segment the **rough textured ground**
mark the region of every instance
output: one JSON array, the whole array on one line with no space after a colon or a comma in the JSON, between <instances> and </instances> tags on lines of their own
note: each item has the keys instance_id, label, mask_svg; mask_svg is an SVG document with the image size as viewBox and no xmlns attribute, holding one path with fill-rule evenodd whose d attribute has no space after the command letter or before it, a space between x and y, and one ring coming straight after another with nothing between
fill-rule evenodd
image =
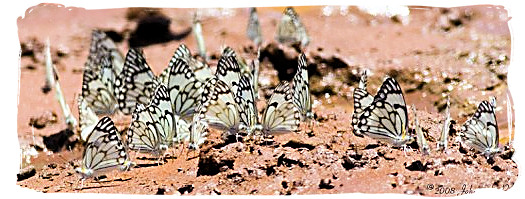
<instances>
[{"instance_id":1,"label":"rough textured ground","mask_svg":"<svg viewBox=\"0 0 525 199\"><path fill-rule=\"evenodd\" d=\"M112 31L125 39L117 44L123 53L128 49L127 39L136 26L137 20L145 15L142 9L85 10L80 8L69 9L52 5L38 5L18 20L19 36L22 47L20 87L18 113L18 135L21 147L27 153L32 147L38 151L36 156L23 155L22 170L36 169L19 179L18 185L45 192L81 192L159 194L311 194L363 192L361 193L401 193L437 196L466 194L479 188L497 188L506 190L512 187L518 175L517 164L509 157L510 151L489 161L454 142L456 130L475 110L478 103L493 94L498 100L497 114L501 146L507 145L513 132L511 100L507 90L506 77L511 45L506 12L503 8L484 6L447 9L412 7L408 24L403 22L403 18L374 17L354 7L342 9L333 6L330 16L323 15L323 7L303 7L297 9L312 39L306 51L309 67L316 119L313 125L302 124L301 132L275 136L272 140L237 143L225 143L220 139L220 133L214 130L200 151L189 152L181 146L173 150L164 164L159 165L142 154L131 153L139 165L128 172L112 172L97 181L90 179L81 184L73 169L79 162L83 147L62 131L65 127L60 109L52 91L46 94L42 91L44 76L43 44L46 38L50 39L53 58L59 71L61 87L73 112L77 116L75 96L80 93L82 70L87 55L91 30L95 28ZM375 93L385 74L395 77L403 88L407 104L416 106L422 127L428 135L433 152L424 157L413 143L411 151L404 152L368 138L354 136L350 122L352 109L352 92L358 81L358 71L363 68L370 68L369 92ZM248 9L201 9L204 34L213 69L222 45L229 45L251 60L255 55L254 48L245 35ZM260 111L280 77L290 80L295 71L297 54L296 50L276 44L273 38L282 8L262 8L259 12L264 38L262 55ZM195 52L197 48L193 35L183 37L191 24L193 9L162 9L156 10L171 19L171 35L180 36L177 40L151 45L144 48L147 61L157 75L164 68L176 47L183 41ZM450 140L451 145L445 153L434 150L443 122L444 96L447 92L451 97L451 114L454 124ZM66 135L62 142L49 144L45 140L52 135ZM118 127L122 131L129 122L129 118L118 118Z\"/></svg>"}]
</instances>

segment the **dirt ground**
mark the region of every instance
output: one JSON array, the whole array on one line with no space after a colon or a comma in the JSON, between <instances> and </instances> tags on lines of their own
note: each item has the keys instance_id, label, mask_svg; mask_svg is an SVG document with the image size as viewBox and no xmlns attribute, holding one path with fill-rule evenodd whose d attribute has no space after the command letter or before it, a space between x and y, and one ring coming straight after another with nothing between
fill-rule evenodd
<instances>
[{"instance_id":1,"label":"dirt ground","mask_svg":"<svg viewBox=\"0 0 525 199\"><path fill-rule=\"evenodd\" d=\"M512 151L507 148L503 154L489 161L454 141L456 132L481 101L494 94L498 100L496 112L499 127L501 147L508 146L512 141L514 125L512 103L506 82L511 46L507 12L504 8L495 6L478 6L455 8L410 7L409 18L397 17L373 16L355 7L298 7L297 10L311 38L306 53L314 102L315 121L312 127L305 123L301 125L301 132L279 135L268 141L225 143L220 138L220 133L214 130L200 151L188 152L183 145L176 147L161 166L144 154L130 153L139 165L128 172L111 172L97 180L87 179L82 185L73 168L79 165L83 147L64 131L66 127L59 105L54 97L54 91L43 93L45 74L43 47L46 37L50 40L53 59L58 69L61 84L66 100L74 115L78 116L75 97L81 93L82 69L88 53L91 30L97 28L112 33L122 53L127 52L129 35L134 31L138 20L151 12L171 19L170 30L174 40L143 47L149 65L157 75L166 67L173 52L180 43L185 43L194 52L198 52L194 35L184 35L190 26L195 9L158 9L147 11L140 9L87 10L47 4L30 8L23 19L19 18L17 23L22 50L18 116L18 138L24 153L21 169L30 171L20 175L17 185L44 192L84 192L140 194L178 194L191 195L214 194L319 194L342 193L400 193L433 196L448 196L468 194L479 188L496 188L506 190L512 187L518 176L517 164L511 159ZM407 105L416 105L420 122L427 135L432 150L429 156L422 155L415 144L406 152L366 137L354 136L350 122L353 109L352 92L358 81L359 70L369 68L369 92L375 93L385 74L392 76L402 85ZM204 35L213 71L222 45L231 46L249 60L255 57L255 49L245 33L249 13L247 9L200 9ZM280 78L290 80L296 66L297 53L294 49L277 44L274 38L277 24L284 8L259 8L259 15L264 39L261 56L261 99L258 103L260 111ZM443 153L435 150L444 118L445 94L450 94L453 125L448 149ZM129 118L118 118L117 127L122 131L129 123ZM409 119L413 121L413 113L409 112ZM38 152L31 155L32 148Z\"/></svg>"}]
</instances>

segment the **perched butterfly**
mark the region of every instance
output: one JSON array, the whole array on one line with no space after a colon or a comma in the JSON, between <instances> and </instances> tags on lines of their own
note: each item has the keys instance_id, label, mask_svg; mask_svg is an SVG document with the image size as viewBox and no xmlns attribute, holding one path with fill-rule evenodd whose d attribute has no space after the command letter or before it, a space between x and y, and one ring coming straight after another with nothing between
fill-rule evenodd
<instances>
[{"instance_id":1,"label":"perched butterfly","mask_svg":"<svg viewBox=\"0 0 525 199\"><path fill-rule=\"evenodd\" d=\"M175 142L181 142L188 139L190 131L190 127L189 123L191 122L203 90L204 83L202 83L196 78L194 73L188 65L183 59L174 57L170 62L170 74L168 77L168 91L170 95L174 114L175 134L177 138Z\"/></svg>"},{"instance_id":2,"label":"perched butterfly","mask_svg":"<svg viewBox=\"0 0 525 199\"><path fill-rule=\"evenodd\" d=\"M476 111L473 116L464 123L461 129L461 136L464 141L470 146L488 158L493 156L496 153L500 152L499 146L499 132L496 117L494 112L495 104L495 98L491 98L491 102L486 101L482 101L479 105Z\"/></svg>"},{"instance_id":3,"label":"perched butterfly","mask_svg":"<svg viewBox=\"0 0 525 199\"><path fill-rule=\"evenodd\" d=\"M306 30L304 26L300 20L298 15L292 7L285 8L285 10L279 24L278 25L276 39L279 43L290 43L295 44L299 43L304 48L309 42L309 38L307 34Z\"/></svg>"},{"instance_id":4,"label":"perched butterfly","mask_svg":"<svg viewBox=\"0 0 525 199\"><path fill-rule=\"evenodd\" d=\"M416 139L421 152L425 155L428 155L430 151L430 148L422 130L419 124L419 122L415 106L413 104L412 106L412 110L414 113L415 119L415 123Z\"/></svg>"},{"instance_id":5,"label":"perched butterfly","mask_svg":"<svg viewBox=\"0 0 525 199\"><path fill-rule=\"evenodd\" d=\"M115 81L115 95L117 99L119 109L126 115L133 113L137 103L142 104L148 104L154 91L158 84L156 77L149 66L148 66L141 50L131 48L127 53L123 71Z\"/></svg>"},{"instance_id":6,"label":"perched butterfly","mask_svg":"<svg viewBox=\"0 0 525 199\"><path fill-rule=\"evenodd\" d=\"M87 69L89 69L98 72L100 68L100 61L104 53L109 53L111 57L112 65L116 67L112 70L114 70L116 75L121 73L124 61L123 57L113 40L106 35L103 31L97 30L92 30L90 50L87 61L85 65Z\"/></svg>"},{"instance_id":7,"label":"perched butterfly","mask_svg":"<svg viewBox=\"0 0 525 199\"><path fill-rule=\"evenodd\" d=\"M112 120L108 117L103 117L96 125L93 130L89 135L85 144L85 149L83 153L81 167L75 168L75 171L80 174L83 178L94 177L114 168L118 168L123 171L129 169L134 163L130 161L127 150Z\"/></svg>"},{"instance_id":8,"label":"perched butterfly","mask_svg":"<svg viewBox=\"0 0 525 199\"><path fill-rule=\"evenodd\" d=\"M223 51L218 63L215 75L218 79L223 81L224 82L230 87L234 94L236 94L239 86L240 79L242 75L241 74L240 67L234 51L230 47L226 47Z\"/></svg>"},{"instance_id":9,"label":"perched butterfly","mask_svg":"<svg viewBox=\"0 0 525 199\"><path fill-rule=\"evenodd\" d=\"M88 137L95 127L99 120L98 116L96 115L92 109L88 106L86 101L84 100L82 96L78 96L77 103L78 103L79 119L79 125L81 133L80 132L80 137L82 141L86 142Z\"/></svg>"},{"instance_id":10,"label":"perched butterfly","mask_svg":"<svg viewBox=\"0 0 525 199\"><path fill-rule=\"evenodd\" d=\"M210 67L204 62L192 57L191 51L188 49L186 45L182 44L181 43L174 53L174 54L171 61L170 59L170 63L175 59L180 58L178 59L183 59L188 64L195 75L195 78L201 82L202 83L204 83L211 78L215 76L214 75ZM167 80L170 72L169 71L171 67L169 65L161 74L159 77L159 80L167 85Z\"/></svg>"},{"instance_id":11,"label":"perched butterfly","mask_svg":"<svg viewBox=\"0 0 525 199\"><path fill-rule=\"evenodd\" d=\"M81 96L92 110L98 115L110 115L114 113L118 108L117 101L115 97L112 88L114 87L107 87L99 73L96 71L86 68L83 73L82 92Z\"/></svg>"},{"instance_id":12,"label":"perched butterfly","mask_svg":"<svg viewBox=\"0 0 525 199\"><path fill-rule=\"evenodd\" d=\"M258 119L258 115L257 108L255 103L254 88L251 83L252 82L249 76L242 76L239 83L239 87L236 96L236 102L238 103L240 110L239 108L241 123L242 124L241 129L246 131L250 136L257 127Z\"/></svg>"},{"instance_id":13,"label":"perched butterfly","mask_svg":"<svg viewBox=\"0 0 525 199\"><path fill-rule=\"evenodd\" d=\"M239 102L231 90L227 83L217 78L212 78L205 84L200 103L198 107L198 114L193 120L193 124L201 121L206 123L209 127L224 131L226 131L227 135L236 135L239 131L239 127L241 123L239 108ZM192 132L194 135L196 132Z\"/></svg>"},{"instance_id":14,"label":"perched butterfly","mask_svg":"<svg viewBox=\"0 0 525 199\"><path fill-rule=\"evenodd\" d=\"M140 152L147 152L151 153L155 156L161 155L172 145L174 137L173 124L174 119L173 118L171 103L169 94L165 86L161 84L156 90L150 104L146 107L142 104L137 104L133 116L127 135L128 147L133 150L137 150Z\"/></svg>"},{"instance_id":15,"label":"perched butterfly","mask_svg":"<svg viewBox=\"0 0 525 199\"><path fill-rule=\"evenodd\" d=\"M443 150L447 148L448 142L448 136L450 129L450 125L451 121L450 112L449 107L450 109L450 100L451 99L447 98L447 105L446 110L445 119L441 133L440 139L437 144L437 148L441 150Z\"/></svg>"},{"instance_id":16,"label":"perched butterfly","mask_svg":"<svg viewBox=\"0 0 525 199\"><path fill-rule=\"evenodd\" d=\"M250 7L250 15L247 28L247 35L249 39L253 41L256 46L260 46L260 45L262 42L261 26L260 25L257 13L256 8L252 7L251 9Z\"/></svg>"},{"instance_id":17,"label":"perched butterfly","mask_svg":"<svg viewBox=\"0 0 525 199\"><path fill-rule=\"evenodd\" d=\"M297 131L299 126L300 120L300 112L293 102L293 94L289 86L289 82L283 81L275 88L269 100L266 108L263 114L262 121L262 131L264 135L273 134L293 132Z\"/></svg>"},{"instance_id":18,"label":"perched butterfly","mask_svg":"<svg viewBox=\"0 0 525 199\"><path fill-rule=\"evenodd\" d=\"M352 117L352 122L353 130L356 135L362 136L360 132L358 132L359 130L358 126L359 120L360 115L361 115L366 107L370 106L374 99L374 97L368 93L366 88L367 86L367 70L364 70L362 73L359 84L358 88L355 88L354 91L353 95L354 101L354 109Z\"/></svg>"},{"instance_id":19,"label":"perched butterfly","mask_svg":"<svg viewBox=\"0 0 525 199\"><path fill-rule=\"evenodd\" d=\"M206 122L199 119L201 115L195 114L194 117L191 127L191 132L189 138L189 143L188 148L193 150L197 150L206 140L206 138L209 133L208 126Z\"/></svg>"},{"instance_id":20,"label":"perched butterfly","mask_svg":"<svg viewBox=\"0 0 525 199\"><path fill-rule=\"evenodd\" d=\"M293 79L294 85L294 92L293 103L297 106L301 113L301 119L302 121L313 118L312 106L309 88L309 84L307 66L306 58L304 53L300 53L298 60L298 69Z\"/></svg>"},{"instance_id":21,"label":"perched butterfly","mask_svg":"<svg viewBox=\"0 0 525 199\"><path fill-rule=\"evenodd\" d=\"M387 77L378 91L372 103L367 107L363 111L359 117L358 128L359 132L370 137L392 144L397 147L402 146L412 141L413 139L408 133L408 127L407 123L408 119L407 110L403 94L401 88L395 79Z\"/></svg>"}]
</instances>

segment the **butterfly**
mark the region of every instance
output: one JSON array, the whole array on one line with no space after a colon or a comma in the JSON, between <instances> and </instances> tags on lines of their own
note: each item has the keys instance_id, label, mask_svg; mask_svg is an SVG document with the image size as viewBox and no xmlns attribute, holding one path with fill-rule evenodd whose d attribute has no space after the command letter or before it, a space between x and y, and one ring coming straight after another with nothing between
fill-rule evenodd
<instances>
[{"instance_id":1,"label":"butterfly","mask_svg":"<svg viewBox=\"0 0 525 199\"><path fill-rule=\"evenodd\" d=\"M197 150L206 140L206 138L209 133L208 126L207 122L204 121L199 119L201 115L195 114L194 117L193 121L191 125L191 132L189 138L189 143L188 148L192 150Z\"/></svg>"},{"instance_id":2,"label":"butterfly","mask_svg":"<svg viewBox=\"0 0 525 199\"><path fill-rule=\"evenodd\" d=\"M238 60L235 53L232 48L226 47L223 51L218 63L215 75L218 79L224 82L230 87L232 92L236 95L238 89L241 76L241 72Z\"/></svg>"},{"instance_id":3,"label":"butterfly","mask_svg":"<svg viewBox=\"0 0 525 199\"><path fill-rule=\"evenodd\" d=\"M239 83L239 87L236 95L235 96L240 109L239 108L241 123L241 129L246 131L249 136L257 129L258 121L258 113L257 108L255 102L255 93L253 92L254 88L251 82L250 76L242 76Z\"/></svg>"},{"instance_id":4,"label":"butterfly","mask_svg":"<svg viewBox=\"0 0 525 199\"><path fill-rule=\"evenodd\" d=\"M293 79L294 85L294 92L293 103L297 106L301 113L301 120L303 121L308 118L313 118L312 105L310 96L308 76L306 57L304 53L300 53L298 60L298 69Z\"/></svg>"},{"instance_id":5,"label":"butterfly","mask_svg":"<svg viewBox=\"0 0 525 199\"><path fill-rule=\"evenodd\" d=\"M250 15L247 28L247 35L249 39L253 41L256 46L259 46L262 42L261 26L260 25L257 13L256 8L252 7L251 9L250 7Z\"/></svg>"},{"instance_id":6,"label":"butterfly","mask_svg":"<svg viewBox=\"0 0 525 199\"><path fill-rule=\"evenodd\" d=\"M173 57L172 55L172 60L177 59L183 59L189 65L191 70L195 73L195 78L201 82L202 83L204 83L211 78L215 76L214 75L210 67L204 62L197 59L192 56L191 52L187 47L186 45L182 44L181 43L174 53ZM169 76L171 68L169 65L161 74L159 77L159 81L162 82L167 85L168 76ZM170 63L172 62L170 59Z\"/></svg>"},{"instance_id":7,"label":"butterfly","mask_svg":"<svg viewBox=\"0 0 525 199\"><path fill-rule=\"evenodd\" d=\"M403 94L401 88L395 79L387 76L370 105L364 109L358 120L358 131L365 135L391 144L397 147L403 146L414 139L408 134L408 127L407 123L408 119L407 110Z\"/></svg>"},{"instance_id":8,"label":"butterfly","mask_svg":"<svg viewBox=\"0 0 525 199\"><path fill-rule=\"evenodd\" d=\"M233 93L228 84L218 78L212 78L205 83L203 91L198 108L198 115L193 120L193 125L197 122L205 122L209 127L224 131L226 131L227 135L236 135L239 131L239 127L241 123L239 104L240 103ZM192 132L194 135L196 132Z\"/></svg>"},{"instance_id":9,"label":"butterfly","mask_svg":"<svg viewBox=\"0 0 525 199\"><path fill-rule=\"evenodd\" d=\"M294 44L299 43L303 47L309 44L309 38L307 34L306 30L304 26L300 20L298 15L292 7L285 8L285 10L279 24L278 23L276 39L279 43L290 43Z\"/></svg>"},{"instance_id":10,"label":"butterfly","mask_svg":"<svg viewBox=\"0 0 525 199\"><path fill-rule=\"evenodd\" d=\"M416 139L419 147L421 151L424 155L428 155L430 151L429 145L419 124L419 122L415 106L413 104L412 106L412 110L414 113L415 119L415 123Z\"/></svg>"},{"instance_id":11,"label":"butterfly","mask_svg":"<svg viewBox=\"0 0 525 199\"><path fill-rule=\"evenodd\" d=\"M174 137L173 124L173 116L169 93L164 85L161 84L157 87L154 95L149 105L145 106L142 104L137 104L133 114L131 123L127 133L127 142L130 149L139 151L140 152L147 152L151 153L155 156L161 155L172 145Z\"/></svg>"},{"instance_id":12,"label":"butterfly","mask_svg":"<svg viewBox=\"0 0 525 199\"><path fill-rule=\"evenodd\" d=\"M91 36L91 41L90 48L87 61L86 60L85 68L93 70L98 72L99 70L101 57L107 52L111 56L112 64L115 68L114 67L115 74L120 74L124 61L123 57L113 40L106 35L103 31L99 30L93 30Z\"/></svg>"},{"instance_id":13,"label":"butterfly","mask_svg":"<svg viewBox=\"0 0 525 199\"><path fill-rule=\"evenodd\" d=\"M87 138L85 145L85 149L83 153L81 167L75 168L75 171L81 175L83 179L90 177L94 177L112 169L117 168L123 171L127 170L135 164L130 161L126 147L122 142L122 140L113 122L109 117L106 116L101 118Z\"/></svg>"},{"instance_id":14,"label":"butterfly","mask_svg":"<svg viewBox=\"0 0 525 199\"><path fill-rule=\"evenodd\" d=\"M123 71L115 80L115 95L117 99L119 109L126 115L133 113L137 103L142 104L148 104L155 89L159 84L156 77L146 62L142 50L131 48L127 53Z\"/></svg>"},{"instance_id":15,"label":"butterfly","mask_svg":"<svg viewBox=\"0 0 525 199\"><path fill-rule=\"evenodd\" d=\"M82 141L86 142L89 135L92 132L99 120L98 116L94 113L94 112L87 104L87 103L82 96L78 96L77 100L79 115L79 125L81 133L80 132L80 137Z\"/></svg>"},{"instance_id":16,"label":"butterfly","mask_svg":"<svg viewBox=\"0 0 525 199\"><path fill-rule=\"evenodd\" d=\"M466 121L463 125L461 129L461 136L464 141L470 146L479 152L483 153L484 156L488 158L493 156L496 153L500 152L499 146L499 133L498 126L496 118L494 111L495 105L495 98L491 98L490 102L486 101L482 101L479 105L476 111L473 116Z\"/></svg>"},{"instance_id":17,"label":"butterfly","mask_svg":"<svg viewBox=\"0 0 525 199\"><path fill-rule=\"evenodd\" d=\"M264 135L284 133L293 132L297 131L299 126L300 120L300 112L293 102L293 93L290 88L289 83L283 80L274 90L269 100L266 108L263 114L262 120L262 124L261 129Z\"/></svg>"},{"instance_id":18,"label":"butterfly","mask_svg":"<svg viewBox=\"0 0 525 199\"><path fill-rule=\"evenodd\" d=\"M96 71L88 68L85 68L83 75L81 95L90 108L98 115L110 115L114 113L118 108L117 101L114 95L113 87L106 84L110 77L100 76L106 74L100 72L105 70L100 70ZM104 63L108 63L106 58ZM103 68L107 68L104 65Z\"/></svg>"},{"instance_id":19,"label":"butterfly","mask_svg":"<svg viewBox=\"0 0 525 199\"><path fill-rule=\"evenodd\" d=\"M447 98L447 104L445 114L445 119L441 133L440 139L437 144L437 148L443 150L447 148L448 142L448 136L450 129L450 125L451 121L450 112L449 107L450 109L450 98Z\"/></svg>"},{"instance_id":20,"label":"butterfly","mask_svg":"<svg viewBox=\"0 0 525 199\"><path fill-rule=\"evenodd\" d=\"M359 119L360 116L363 112L366 107L370 106L374 99L374 97L368 93L366 88L367 86L367 70L363 70L363 71L360 78L359 85L358 87L354 89L353 97L354 99L354 109L352 117L352 123L354 134L359 135L357 136L362 136L360 132L358 127Z\"/></svg>"},{"instance_id":21,"label":"butterfly","mask_svg":"<svg viewBox=\"0 0 525 199\"><path fill-rule=\"evenodd\" d=\"M250 64L247 64L245 60L241 57L237 55L233 49L229 47L225 47L222 53L221 58L226 60L222 62L221 66L229 65L228 64L228 62L232 62L230 60L226 59L226 57L231 57L230 59L235 62L236 62L238 66L240 69L240 76L245 76L249 79L251 80L251 85L253 85L254 89L252 89L254 95L257 100L258 96L258 83L259 67L260 47L258 50L257 58L253 60L252 60ZM237 83L241 80L237 79L237 76L233 76L235 77L233 81L237 82ZM224 70L226 70L225 67L220 67ZM237 70L235 69L231 69L235 71Z\"/></svg>"},{"instance_id":22,"label":"butterfly","mask_svg":"<svg viewBox=\"0 0 525 199\"><path fill-rule=\"evenodd\" d=\"M195 76L193 71L184 59L173 57L169 65L170 69L170 73L168 77L168 91L170 94L172 106L173 108L176 137L178 137L177 142L185 140L188 138L190 130L189 123L191 122L203 90L204 83L201 83Z\"/></svg>"}]
</instances>

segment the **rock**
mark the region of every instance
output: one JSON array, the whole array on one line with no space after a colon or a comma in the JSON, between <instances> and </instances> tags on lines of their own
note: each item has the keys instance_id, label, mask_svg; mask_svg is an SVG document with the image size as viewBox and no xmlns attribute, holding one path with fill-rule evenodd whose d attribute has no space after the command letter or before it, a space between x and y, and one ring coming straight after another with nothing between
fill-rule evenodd
<instances>
[{"instance_id":1,"label":"rock","mask_svg":"<svg viewBox=\"0 0 525 199\"><path fill-rule=\"evenodd\" d=\"M36 168L35 170L34 166L30 165L31 166L25 167L25 168L21 170L19 174L17 174L17 181L21 181L29 178L35 175L36 173Z\"/></svg>"},{"instance_id":2,"label":"rock","mask_svg":"<svg viewBox=\"0 0 525 199\"><path fill-rule=\"evenodd\" d=\"M330 183L332 183L331 179L323 179L320 181L319 188L322 189L333 189L334 187L335 186Z\"/></svg>"}]
</instances>

